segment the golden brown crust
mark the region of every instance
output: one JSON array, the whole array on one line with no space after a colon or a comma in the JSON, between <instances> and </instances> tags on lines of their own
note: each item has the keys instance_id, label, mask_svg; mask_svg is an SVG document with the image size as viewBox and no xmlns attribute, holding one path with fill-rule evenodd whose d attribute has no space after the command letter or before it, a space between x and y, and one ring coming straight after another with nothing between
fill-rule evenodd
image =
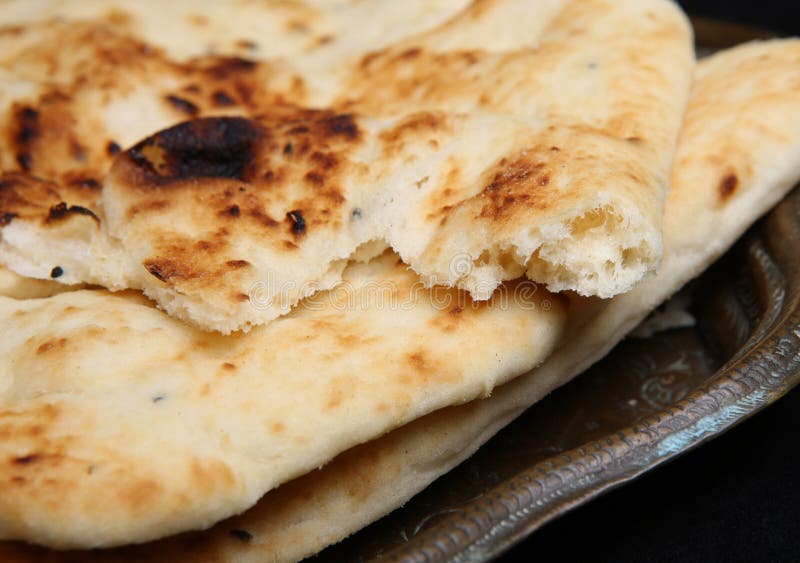
<instances>
[{"instance_id":1,"label":"golden brown crust","mask_svg":"<svg viewBox=\"0 0 800 563\"><path fill-rule=\"evenodd\" d=\"M121 212L129 223L185 212L191 206L195 223L193 232L185 235L165 233L141 262L151 275L163 282L185 284L202 283L204 287L231 288L230 275L245 274L250 262L236 255L236 241L249 236L279 253L298 253L314 231L336 229L348 216L347 200L338 187L342 184L342 176L349 166L348 156L359 146L361 137L358 126L351 115L286 108L258 118L224 117L200 119L180 124L146 139L120 155L110 173L115 195L125 204ZM247 292L234 293L234 300L247 299Z\"/></svg>"},{"instance_id":2,"label":"golden brown crust","mask_svg":"<svg viewBox=\"0 0 800 563\"><path fill-rule=\"evenodd\" d=\"M0 59L12 76L32 79L38 89L33 99L18 99L9 112L6 169L20 169L60 184L60 201L92 211L101 221L98 233L88 234L93 265L86 277L72 265L75 278L115 288L140 287L170 313L204 328L227 332L263 323L283 314L302 297L336 283L340 265L360 244L385 239L427 282L460 287L485 300L501 282L524 273L549 287L608 297L629 288L657 263L662 198L692 63L690 34L681 12L662 0L561 0L541 5L520 0L499 0L450 7L439 20L421 20L394 39L367 50L360 35L335 33L335 10L311 9L319 18L307 20L319 46L290 60L251 61L226 53L177 62L143 40L142 13L132 6L127 14L66 23L57 21L7 33L6 43L20 60ZM20 245L54 236L21 228L4 238L3 260L35 275L44 275L53 262L76 262L68 257L26 259ZM265 306L256 311L241 298L264 284L269 288ZM189 12L187 36L216 23ZM289 34L309 32L292 16L283 23ZM102 194L92 189L116 157ZM451 264L463 256L470 271L455 271ZM73 202L80 186L96 198ZM230 268L237 261L248 261L250 268ZM591 256L580 249L593 244Z\"/></svg>"},{"instance_id":3,"label":"golden brown crust","mask_svg":"<svg viewBox=\"0 0 800 563\"><path fill-rule=\"evenodd\" d=\"M163 52L128 34L126 27L101 21L72 22L51 22L42 26L17 26L12 29L15 36L32 36L23 53L6 64L18 79L34 81L37 91L32 98L11 103L4 120L1 161L4 170L25 171L36 177L57 182L62 186L62 199L68 203L86 205L100 215L99 189L114 157L133 140L139 140L122 128L123 140L114 135L120 127L103 117L102 110L114 111L115 104L129 96L146 96L139 103L144 106L155 105L158 111L145 131L149 133L189 118L212 114L250 114L290 98L295 103L303 102L302 79L292 79L284 92L272 79L273 70L270 64L235 57L210 55L179 63L169 60ZM10 35L12 31L5 28L0 37ZM40 67L46 68L46 75L38 76Z\"/></svg>"},{"instance_id":4,"label":"golden brown crust","mask_svg":"<svg viewBox=\"0 0 800 563\"><path fill-rule=\"evenodd\" d=\"M473 398L544 358L555 343L563 323L563 308L544 291L523 298L524 308L505 307L500 301L473 306L468 296L452 288L445 297L420 287L418 278L390 252L368 263L352 265L345 275L345 292L321 293L282 320L245 334L225 336L201 332L171 318L136 295L112 295L99 290L68 292L53 298L23 301L0 298L0 314L14 330L0 342L13 369L5 374L4 403L0 405L0 480L7 489L0 502L0 534L63 547L115 545L206 526L252 505L265 491L324 462L343 449L369 439L435 408ZM475 339L506 356L449 358ZM458 330L449 330L443 319L453 317L452 306L441 308L443 297L462 303Z\"/></svg>"},{"instance_id":5,"label":"golden brown crust","mask_svg":"<svg viewBox=\"0 0 800 563\"><path fill-rule=\"evenodd\" d=\"M696 91L684 140L683 157L674 177L677 181L667 208L669 276L652 278L631 294L608 302L595 301L596 307L580 330L580 336L539 369L509 385L498 388L490 399L441 410L381 438L348 451L320 471L313 471L271 492L247 513L219 523L209 531L183 534L158 542L105 551L56 552L15 542L2 542L0 549L3 559L11 562L122 561L226 561L300 558L336 540L401 504L420 487L420 481L429 482L467 456L517 411L578 371L582 356L596 357L613 337L621 337L625 324L641 316L720 252L720 225L725 225L723 247L732 242L743 228L797 181L800 150L800 110L793 86L799 84L796 70L800 68L800 42L791 41L743 47L700 64L705 73ZM448 308L430 322L446 332L452 318L460 318L471 309ZM743 170L735 189L722 206L719 188L733 169ZM742 161L741 156L755 153L759 159ZM376 412L390 407L380 401L375 404Z\"/></svg>"},{"instance_id":6,"label":"golden brown crust","mask_svg":"<svg viewBox=\"0 0 800 563\"><path fill-rule=\"evenodd\" d=\"M66 204L66 199L75 202L95 201L95 194L90 192L89 197L85 197L85 192L80 191L76 193L68 190L65 194L63 187L51 181L43 180L21 172L7 172L0 175L0 216L3 226L10 224L13 220L19 218L23 220L43 223L59 221L72 214L89 214L96 218L90 210L83 206Z\"/></svg>"}]
</instances>

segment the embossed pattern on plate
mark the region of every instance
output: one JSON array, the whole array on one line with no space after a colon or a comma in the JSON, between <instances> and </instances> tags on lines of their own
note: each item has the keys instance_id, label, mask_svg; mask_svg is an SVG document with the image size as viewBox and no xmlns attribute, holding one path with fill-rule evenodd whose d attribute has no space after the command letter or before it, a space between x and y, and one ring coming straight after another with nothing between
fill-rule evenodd
<instances>
[{"instance_id":1,"label":"embossed pattern on plate","mask_svg":"<svg viewBox=\"0 0 800 563\"><path fill-rule=\"evenodd\" d=\"M705 273L693 286L691 311L697 320L697 326L666 331L645 339L628 339L583 375L534 406L487 443L474 456L430 486L401 509L317 556L316 561L366 561L374 559L415 562L442 561L485 561L497 555L551 519L716 436L778 399L800 382L800 255L800 188L796 189L764 219L748 232L727 255ZM724 47L725 30L706 20L697 29L698 41L713 32L712 47ZM748 38L739 33L730 36L732 44Z\"/></svg>"}]
</instances>

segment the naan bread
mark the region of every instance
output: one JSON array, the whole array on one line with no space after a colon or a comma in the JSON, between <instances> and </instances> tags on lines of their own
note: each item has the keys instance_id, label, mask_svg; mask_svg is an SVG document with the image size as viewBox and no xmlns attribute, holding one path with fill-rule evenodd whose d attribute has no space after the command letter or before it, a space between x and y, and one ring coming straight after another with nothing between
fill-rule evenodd
<instances>
[{"instance_id":1,"label":"naan bread","mask_svg":"<svg viewBox=\"0 0 800 563\"><path fill-rule=\"evenodd\" d=\"M28 258L28 248L53 240L45 217L18 219L28 211L0 199L6 221L0 258L20 273L43 278L59 265L67 282L88 281L114 289L141 288L171 314L204 328L228 332L260 324L287 312L300 298L335 284L344 262L362 244L384 239L428 284L463 288L482 301L503 281L524 274L554 290L571 289L581 294L608 297L631 288L659 260L661 203L688 88L692 60L690 32L685 18L672 3L658 0L524 2L519 0L474 1L432 29L421 29L371 52L341 36L334 46L290 59L271 58L267 63L273 102L256 104L263 114L252 120L221 119L182 124L145 139L119 158L104 185L100 209L68 218L81 224L82 244L65 253ZM29 76L38 66L37 57L8 71ZM257 287L265 306L254 306L249 297ZM74 66L62 44L60 52L66 69ZM86 205L65 200L66 209ZM15 123L31 116L23 111Z\"/></svg>"},{"instance_id":2,"label":"naan bread","mask_svg":"<svg viewBox=\"0 0 800 563\"><path fill-rule=\"evenodd\" d=\"M788 40L746 44L700 62L665 210L665 256L661 271L628 294L586 309L587 302L572 301L570 314L578 313L586 322L563 341L561 348L539 368L495 390L490 398L440 410L341 455L320 471L312 472L267 494L257 505L240 516L221 522L207 532L186 534L149 544L105 551L60 553L11 542L0 545L2 559L10 562L47 561L51 562L214 561L256 562L297 560L337 541L404 503L423 487L473 453L484 442L527 407L601 357L651 309L720 255L756 218L777 202L800 177L800 101L795 94L800 78L800 40ZM734 190L719 190L730 171L735 169L738 180Z\"/></svg>"},{"instance_id":3,"label":"naan bread","mask_svg":"<svg viewBox=\"0 0 800 563\"><path fill-rule=\"evenodd\" d=\"M0 317L5 330L0 342L2 403L0 407L0 479L7 485L0 499L0 535L60 547L93 547L148 540L190 529L203 528L251 506L270 488L322 465L342 451L442 407L488 395L492 388L544 361L559 339L564 322L563 299L528 281L509 283L489 301L473 302L464 291L442 288L424 289L417 276L388 251L370 262L350 265L337 289L300 304L290 315L249 333L227 336L199 331L167 316L137 294L112 294L97 290L74 291L39 300L0 299Z\"/></svg>"}]
</instances>

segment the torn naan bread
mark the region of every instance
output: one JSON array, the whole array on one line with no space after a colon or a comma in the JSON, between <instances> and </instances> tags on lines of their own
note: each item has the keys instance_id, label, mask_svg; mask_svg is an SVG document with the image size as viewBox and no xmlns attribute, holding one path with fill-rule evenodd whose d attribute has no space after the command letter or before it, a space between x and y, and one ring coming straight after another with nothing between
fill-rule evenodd
<instances>
[{"instance_id":1,"label":"torn naan bread","mask_svg":"<svg viewBox=\"0 0 800 563\"><path fill-rule=\"evenodd\" d=\"M359 529L407 501L429 483L471 455L482 444L526 408L603 356L620 338L655 307L724 252L756 218L775 204L800 178L800 101L794 93L800 81L800 40L785 40L747 44L718 54L700 62L665 210L665 256L661 271L628 294L599 305L590 312L576 311L586 320L541 367L496 389L490 398L436 411L380 438L343 453L320 471L314 471L267 494L251 509L204 532L194 532L143 545L88 552L57 552L13 542L0 543L1 558L12 563L81 561L90 563L146 561L229 562L294 561L313 553ZM587 304L574 300L569 307L581 308ZM737 178L731 190L730 173Z\"/></svg>"},{"instance_id":2,"label":"torn naan bread","mask_svg":"<svg viewBox=\"0 0 800 563\"><path fill-rule=\"evenodd\" d=\"M203 328L228 332L264 323L288 311L301 298L336 283L344 261L362 244L384 239L428 284L466 289L478 300L487 299L501 282L524 274L550 288L606 297L628 290L659 261L662 202L692 67L691 34L684 16L672 3L661 0L523 2L519 0L476 1L433 28L420 30L376 51L359 50L341 36L337 47L320 54L268 61L275 99L302 107L260 103L261 116L251 121L230 118L182 124L147 138L120 157L103 187L101 210L68 216L83 236L79 250L28 257L30 246L43 248L62 233L50 234L46 216L35 217L0 198L5 223L0 258L20 273L45 278L57 265L66 272L64 281L88 281L112 288L140 288L171 314ZM268 307L252 307L247 298L257 286ZM33 102L13 119L36 121ZM67 210L83 203L63 202Z\"/></svg>"}]
</instances>

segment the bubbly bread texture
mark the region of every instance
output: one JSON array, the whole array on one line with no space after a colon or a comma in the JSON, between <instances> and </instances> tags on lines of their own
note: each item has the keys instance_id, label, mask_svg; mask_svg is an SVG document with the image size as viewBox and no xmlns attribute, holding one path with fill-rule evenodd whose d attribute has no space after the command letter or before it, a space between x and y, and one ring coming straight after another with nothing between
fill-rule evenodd
<instances>
[{"instance_id":1,"label":"bubbly bread texture","mask_svg":"<svg viewBox=\"0 0 800 563\"><path fill-rule=\"evenodd\" d=\"M24 24L3 39L20 58L7 57L3 64L9 83L34 83L9 89L7 171L21 171L55 183L51 205L87 207L95 216L71 214L71 241L40 212L36 221L0 194L4 223L0 259L25 276L47 277L63 261L64 282L88 281L114 289L141 288L171 314L204 328L228 332L264 323L283 314L305 296L335 285L344 261L361 245L384 239L428 284L467 289L475 299L487 299L502 281L525 275L549 288L608 297L628 290L660 260L662 203L692 68L691 34L685 18L673 4L662 0L566 1L483 0L409 5L410 14L390 33L355 34L364 3L308 3L332 38L312 47L277 46L281 37L294 33L285 3L264 3L262 17L283 28L261 39L256 62L171 49L151 17L121 1L108 14L93 2L57 23ZM140 112L147 116L135 130L154 134L124 152L103 184L90 175L93 206L64 186L128 126ZM67 127L73 138L54 131L60 150L48 149L44 108L60 99L57 115L72 114L93 125ZM184 4L174 24L194 38L206 33L211 44L221 37L218 27L197 26ZM217 120L193 120L156 133L155 124L170 125L176 111L192 116L225 115ZM254 308L248 299L254 288L266 289L271 306ZM116 61L128 66L124 87L114 83ZM367 28L393 28L391 9ZM174 63L168 52L201 57ZM26 252L56 240L55 251ZM96 158L101 176L110 159L104 154ZM36 146L61 158L36 157ZM67 4L45 3L57 14ZM81 48L63 48L78 40Z\"/></svg>"},{"instance_id":2,"label":"bubbly bread texture","mask_svg":"<svg viewBox=\"0 0 800 563\"><path fill-rule=\"evenodd\" d=\"M435 411L386 435L345 452L319 471L311 472L265 495L254 507L203 532L191 533L141 545L101 551L56 552L15 542L0 543L2 560L19 563L47 560L56 563L71 561L104 562L146 561L230 562L295 561L311 554L366 525L400 505L440 475L460 463L525 408L596 361L648 313L727 249L759 215L771 208L800 178L800 104L795 93L800 80L800 40L782 40L747 44L716 55L700 62L672 176L672 186L665 208L665 254L661 269L631 292L608 301L572 299L567 308L571 329L552 356L541 366L495 390L491 397ZM732 169L738 177L735 187L721 189Z\"/></svg>"},{"instance_id":3,"label":"bubbly bread texture","mask_svg":"<svg viewBox=\"0 0 800 563\"><path fill-rule=\"evenodd\" d=\"M410 35L437 27L464 9L471 0L405 0L401 3L391 0L244 0L180 0L172 2L153 0L0 0L4 21L12 33L44 21L72 24L92 20L104 22L163 51L172 59L185 60L212 54L223 54L250 59L295 59L312 55L325 57L333 61L343 53L374 51L394 43ZM12 60L28 47L14 40L10 44L11 50L4 48L0 60ZM354 26L359 26L358 33L354 33Z\"/></svg>"},{"instance_id":4,"label":"bubbly bread texture","mask_svg":"<svg viewBox=\"0 0 800 563\"><path fill-rule=\"evenodd\" d=\"M139 294L80 289L41 299L21 300L0 297L0 315L6 328L0 347L4 361L0 410L0 479L8 484L0 501L0 536L65 548L107 546L148 540L209 525L251 507L268 489L318 467L342 451L442 407L488 395L492 388L542 362L558 342L565 322L564 299L526 281L508 284L489 301L473 302L465 291L440 288L426 289L396 255L388 251L368 262L349 266L337 291L320 293L270 325L234 335L201 332L160 312Z\"/></svg>"}]
</instances>

